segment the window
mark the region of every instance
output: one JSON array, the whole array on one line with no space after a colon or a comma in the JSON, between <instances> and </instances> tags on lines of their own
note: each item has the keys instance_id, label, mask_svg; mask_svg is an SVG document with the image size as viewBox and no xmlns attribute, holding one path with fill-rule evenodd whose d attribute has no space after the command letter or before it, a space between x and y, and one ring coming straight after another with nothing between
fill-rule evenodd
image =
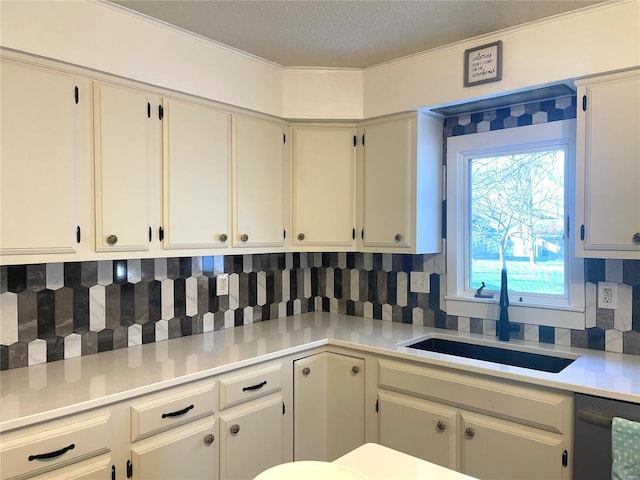
<instances>
[{"instance_id":1,"label":"window","mask_svg":"<svg viewBox=\"0 0 640 480\"><path fill-rule=\"evenodd\" d=\"M501 271L504 264L508 273L510 319L514 322L582 329L584 325L584 286L582 261L574 257L570 222L573 206L573 182L575 139L575 119L449 138L447 146L447 286L446 306L448 314L497 320ZM482 286L481 295L476 294Z\"/></svg>"}]
</instances>

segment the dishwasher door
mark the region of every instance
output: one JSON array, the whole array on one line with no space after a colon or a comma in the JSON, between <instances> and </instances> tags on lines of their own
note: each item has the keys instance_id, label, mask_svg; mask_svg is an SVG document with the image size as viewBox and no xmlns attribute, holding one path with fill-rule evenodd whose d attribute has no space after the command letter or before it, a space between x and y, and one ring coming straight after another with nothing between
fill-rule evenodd
<instances>
[{"instance_id":1,"label":"dishwasher door","mask_svg":"<svg viewBox=\"0 0 640 480\"><path fill-rule=\"evenodd\" d=\"M621 417L635 421L640 421L640 404L619 401L580 394L575 394L575 418L573 476L573 480L611 480L612 453L611 446L611 425L613 417Z\"/></svg>"}]
</instances>

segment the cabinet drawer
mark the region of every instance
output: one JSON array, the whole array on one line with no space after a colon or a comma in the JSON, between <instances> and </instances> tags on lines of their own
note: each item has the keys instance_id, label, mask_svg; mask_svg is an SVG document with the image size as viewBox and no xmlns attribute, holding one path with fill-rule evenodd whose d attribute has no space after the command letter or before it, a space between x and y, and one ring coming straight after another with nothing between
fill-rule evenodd
<instances>
[{"instance_id":1,"label":"cabinet drawer","mask_svg":"<svg viewBox=\"0 0 640 480\"><path fill-rule=\"evenodd\" d=\"M573 403L572 395L541 388L535 389L514 382L495 380L471 374L458 373L452 370L435 368L412 364L380 360L378 366L378 387L411 394L478 411L486 412L494 416L501 417L558 433L570 433L572 421Z\"/></svg>"},{"instance_id":2,"label":"cabinet drawer","mask_svg":"<svg viewBox=\"0 0 640 480\"><path fill-rule=\"evenodd\" d=\"M155 433L213 414L215 410L215 382L199 386L175 389L173 393L165 394L131 405L131 442Z\"/></svg>"},{"instance_id":3,"label":"cabinet drawer","mask_svg":"<svg viewBox=\"0 0 640 480\"><path fill-rule=\"evenodd\" d=\"M260 367L242 371L236 374L227 376L220 379L220 410L257 398L281 390L282 386L282 369L281 362L264 367Z\"/></svg>"},{"instance_id":4,"label":"cabinet drawer","mask_svg":"<svg viewBox=\"0 0 640 480\"><path fill-rule=\"evenodd\" d=\"M37 473L41 473L105 453L109 452L111 448L111 430L108 425L111 414L106 412L99 415L76 417L71 417L65 422L56 422L55 426L42 425L36 429L30 429L24 433L19 432L14 436L3 436L0 449L0 461L3 479L26 478Z\"/></svg>"}]
</instances>

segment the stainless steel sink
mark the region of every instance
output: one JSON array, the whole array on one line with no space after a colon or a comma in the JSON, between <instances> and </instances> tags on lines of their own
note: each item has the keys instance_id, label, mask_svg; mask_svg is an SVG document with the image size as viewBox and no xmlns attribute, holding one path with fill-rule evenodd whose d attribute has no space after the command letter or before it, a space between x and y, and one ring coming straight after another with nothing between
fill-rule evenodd
<instances>
[{"instance_id":1,"label":"stainless steel sink","mask_svg":"<svg viewBox=\"0 0 640 480\"><path fill-rule=\"evenodd\" d=\"M415 339L400 345L411 349L415 349L480 360L552 373L558 373L572 363L577 358L570 358L510 348L505 348L483 344L444 338L437 336L432 336L419 340Z\"/></svg>"}]
</instances>

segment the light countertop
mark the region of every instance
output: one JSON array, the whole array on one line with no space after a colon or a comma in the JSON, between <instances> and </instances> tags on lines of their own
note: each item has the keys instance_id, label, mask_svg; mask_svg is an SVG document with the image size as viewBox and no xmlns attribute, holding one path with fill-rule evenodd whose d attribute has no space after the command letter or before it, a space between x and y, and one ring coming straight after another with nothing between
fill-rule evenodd
<instances>
[{"instance_id":1,"label":"light countertop","mask_svg":"<svg viewBox=\"0 0 640 480\"><path fill-rule=\"evenodd\" d=\"M549 373L407 348L398 344L429 334L438 334L465 339L493 340L480 335L323 312L312 312L305 314L159 342L0 372L0 432L106 405L135 396L218 374L237 368L326 345L356 348L364 352L388 356L477 373L575 392L640 403L640 356L612 353L518 340L495 343L509 348L538 349L551 354L579 357L560 373Z\"/></svg>"}]
</instances>

